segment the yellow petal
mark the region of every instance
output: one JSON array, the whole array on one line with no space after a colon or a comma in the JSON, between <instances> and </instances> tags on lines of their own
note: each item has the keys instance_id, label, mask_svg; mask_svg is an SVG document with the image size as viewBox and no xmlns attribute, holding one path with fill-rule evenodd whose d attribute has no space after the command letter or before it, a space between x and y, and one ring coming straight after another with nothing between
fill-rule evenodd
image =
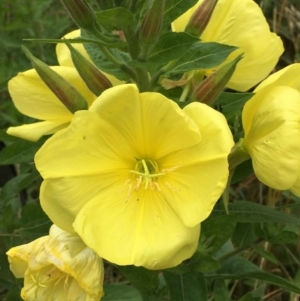
<instances>
[{"instance_id":1,"label":"yellow petal","mask_svg":"<svg viewBox=\"0 0 300 301\"><path fill-rule=\"evenodd\" d=\"M119 131L126 139L130 145L137 153L138 158L150 158L155 159L162 157L171 152L186 148L195 145L201 141L200 132L194 121L184 114L177 104L158 93L151 92L139 94L137 87L131 84L122 85L106 90L102 94L93 105L90 110L98 113L100 117L104 119Z\"/></svg>"},{"instance_id":2,"label":"yellow petal","mask_svg":"<svg viewBox=\"0 0 300 301\"><path fill-rule=\"evenodd\" d=\"M103 295L102 285L104 277L104 271L102 259L89 248L85 245L78 235L66 232L53 225L50 230L48 243L45 246L45 250L48 257L48 261L57 267L61 271L73 277L79 284L82 289L91 296L99 298Z\"/></svg>"},{"instance_id":3,"label":"yellow petal","mask_svg":"<svg viewBox=\"0 0 300 301\"><path fill-rule=\"evenodd\" d=\"M200 144L195 147L172 153L161 160L160 164L167 168L173 166L177 166L178 168L167 174L166 178L161 178L162 182L167 181L174 189L170 188L163 191L167 196L166 199L187 226L194 226L207 218L216 202L223 192L226 186L228 178L228 163L227 158L234 143L231 132L223 115L206 105L198 103L194 103L184 107L184 112L190 116L196 123L202 134L202 140Z\"/></svg>"},{"instance_id":4,"label":"yellow petal","mask_svg":"<svg viewBox=\"0 0 300 301\"><path fill-rule=\"evenodd\" d=\"M124 172L119 172L113 173L80 177L58 178L54 179L44 180L41 186L40 198L42 207L53 222L66 231L70 232L74 232L72 225L77 214L86 203L88 201L96 196L101 194L103 190L108 187L112 187L118 184L124 185L125 182L128 177L128 171ZM125 201L125 196L121 194L118 190L115 195ZM56 213L60 211L60 215Z\"/></svg>"},{"instance_id":5,"label":"yellow petal","mask_svg":"<svg viewBox=\"0 0 300 301\"><path fill-rule=\"evenodd\" d=\"M270 89L266 88L259 90L253 98L246 103L243 112L243 124L245 131L245 137L243 145L251 156L255 173L259 180L265 184L273 188L283 190L291 188L297 179L300 165L300 158L298 155L300 152L300 145L295 137L300 137L300 93L295 89L284 86L281 86Z\"/></svg>"},{"instance_id":6,"label":"yellow petal","mask_svg":"<svg viewBox=\"0 0 300 301\"><path fill-rule=\"evenodd\" d=\"M55 121L68 122L72 119L72 114L61 102L40 78L34 69L33 69L20 73L9 81L8 86L9 92L16 107L23 114L37 119L49 121ZM97 98L91 93L77 72L74 68L56 66L51 68L68 81L73 84L76 89L85 97L89 105Z\"/></svg>"},{"instance_id":7,"label":"yellow petal","mask_svg":"<svg viewBox=\"0 0 300 301\"><path fill-rule=\"evenodd\" d=\"M239 50L230 55L229 60L241 53L245 53L243 59L239 62L235 71L228 84L229 88L240 91L246 91L261 81L272 71L284 49L280 38L275 34L271 32L262 12L258 5L252 0L219 0L208 24L201 37L203 41L208 42L212 41L220 43L239 47ZM173 29L177 31L182 31L194 11L203 0L200 0L193 8L184 15L175 20L173 24Z\"/></svg>"},{"instance_id":8,"label":"yellow petal","mask_svg":"<svg viewBox=\"0 0 300 301\"><path fill-rule=\"evenodd\" d=\"M56 47L56 52L58 61L60 65L60 66L64 66L71 67L75 68L71 56L71 54L67 46L63 43L58 43ZM73 43L72 46L82 54L85 58L91 62L93 62L92 61L89 56L83 45L84 44L77 43ZM125 82L118 79L112 75L106 73L101 70L101 71L109 80L112 84L114 86L122 84L126 83ZM73 39L79 37L80 37L81 33L80 34L80 29L71 32L65 35L64 38L69 39Z\"/></svg>"},{"instance_id":9,"label":"yellow petal","mask_svg":"<svg viewBox=\"0 0 300 301\"><path fill-rule=\"evenodd\" d=\"M284 68L279 71L272 74L265 79L261 84L256 87L255 92L256 92L267 86L270 88L277 86L287 86L296 89L299 93L300 91L300 83L299 79L300 69L300 65L299 63L295 63L288 66Z\"/></svg>"},{"instance_id":10,"label":"yellow petal","mask_svg":"<svg viewBox=\"0 0 300 301\"><path fill-rule=\"evenodd\" d=\"M33 269L37 269L45 265L45 254L41 251L44 247L45 242L48 240L48 236L44 236L30 243L11 248L7 253L11 271L14 273L15 277L19 278L24 277L25 272L28 267ZM38 256L35 254L42 254Z\"/></svg>"},{"instance_id":11,"label":"yellow petal","mask_svg":"<svg viewBox=\"0 0 300 301\"><path fill-rule=\"evenodd\" d=\"M7 131L8 134L14 136L24 139L32 141L36 141L40 139L43 135L49 135L54 133L68 126L70 124L68 123L56 122L48 121L44 121L42 122L37 122L32 124L20 125L22 126L9 127Z\"/></svg>"},{"instance_id":12,"label":"yellow petal","mask_svg":"<svg viewBox=\"0 0 300 301\"><path fill-rule=\"evenodd\" d=\"M177 214L173 211L171 206L167 203L160 192L154 191L147 191L144 196L141 194L141 200L136 199L126 202L124 198L116 197L116 193L122 189L122 185L108 188L97 197L87 203L77 216L74 224L74 228L89 247L90 247L102 257L114 263L121 265L128 265L133 264L137 266L143 266L149 269L161 269L176 266L184 260L192 256L196 249L200 230L199 225L190 228L183 225Z\"/></svg>"},{"instance_id":13,"label":"yellow petal","mask_svg":"<svg viewBox=\"0 0 300 301\"><path fill-rule=\"evenodd\" d=\"M75 113L71 126L67 129L58 133L50 138L36 154L35 161L41 175L45 179L56 177L72 177L90 175L104 174L111 171L116 171L128 168L135 164L135 154L119 131L108 123L100 118L95 112L87 111L80 111Z\"/></svg>"}]
</instances>

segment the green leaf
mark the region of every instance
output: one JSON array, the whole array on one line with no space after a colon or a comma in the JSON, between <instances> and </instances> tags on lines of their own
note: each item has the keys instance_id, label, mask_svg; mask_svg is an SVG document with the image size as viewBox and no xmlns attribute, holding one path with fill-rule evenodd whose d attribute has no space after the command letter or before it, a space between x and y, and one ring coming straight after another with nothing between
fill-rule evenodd
<instances>
[{"instance_id":1,"label":"green leaf","mask_svg":"<svg viewBox=\"0 0 300 301\"><path fill-rule=\"evenodd\" d=\"M199 256L197 261L193 261L191 264L192 267L195 271L203 273L207 273L218 270L220 267L220 263L216 260L206 255L203 255Z\"/></svg>"},{"instance_id":2,"label":"green leaf","mask_svg":"<svg viewBox=\"0 0 300 301\"><path fill-rule=\"evenodd\" d=\"M171 22L178 18L180 16L190 8L196 4L198 0L169 0L167 1L166 2L165 11L164 15L163 28L168 27L169 27Z\"/></svg>"},{"instance_id":3,"label":"green leaf","mask_svg":"<svg viewBox=\"0 0 300 301\"><path fill-rule=\"evenodd\" d=\"M240 115L242 109L244 105L254 94L252 93L232 93L224 92L220 94L220 95L217 99L214 104L218 106L220 111L226 116L227 120L228 120L235 116L236 115Z\"/></svg>"},{"instance_id":4,"label":"green leaf","mask_svg":"<svg viewBox=\"0 0 300 301\"><path fill-rule=\"evenodd\" d=\"M235 215L238 222L245 223L245 222L249 223L260 223L266 222L270 223L271 222L276 223L293 224L300 225L300 220L291 215L274 209L266 206L251 202L247 201L236 201L229 204L228 208L231 215ZM226 211L220 205L215 208L214 212L218 213Z\"/></svg>"},{"instance_id":5,"label":"green leaf","mask_svg":"<svg viewBox=\"0 0 300 301\"><path fill-rule=\"evenodd\" d=\"M300 294L300 288L292 283L278 276L265 272L261 271L258 267L244 258L240 256L235 256L226 260L222 266L220 270L218 270L218 274L211 274L207 275L208 278L217 279L249 279L260 280L280 287L286 290L292 291Z\"/></svg>"},{"instance_id":6,"label":"green leaf","mask_svg":"<svg viewBox=\"0 0 300 301\"><path fill-rule=\"evenodd\" d=\"M245 245L250 245L248 244L254 241L258 238L255 232L254 225L253 223L237 223L234 232L232 236L232 241L236 247L241 247Z\"/></svg>"},{"instance_id":7,"label":"green leaf","mask_svg":"<svg viewBox=\"0 0 300 301\"><path fill-rule=\"evenodd\" d=\"M198 248L199 251L208 254L213 254L231 237L236 225L237 217L232 215L221 215L221 216L210 218L204 221L201 225L201 230L200 245ZM210 238L208 243L202 241L203 237L205 239Z\"/></svg>"},{"instance_id":8,"label":"green leaf","mask_svg":"<svg viewBox=\"0 0 300 301\"><path fill-rule=\"evenodd\" d=\"M253 290L250 292L241 297L238 301L262 301L263 299L264 293L266 288L266 284L262 284L262 285L257 288L258 289Z\"/></svg>"},{"instance_id":9,"label":"green leaf","mask_svg":"<svg viewBox=\"0 0 300 301\"><path fill-rule=\"evenodd\" d=\"M7 134L6 131L7 130L0 130L0 141L7 142L13 142L20 141L20 139L13 136Z\"/></svg>"},{"instance_id":10,"label":"green leaf","mask_svg":"<svg viewBox=\"0 0 300 301\"><path fill-rule=\"evenodd\" d=\"M224 280L222 279L216 279L214 283L213 291L214 297L214 301L231 301L229 294L229 292L226 284Z\"/></svg>"},{"instance_id":11,"label":"green leaf","mask_svg":"<svg viewBox=\"0 0 300 301\"><path fill-rule=\"evenodd\" d=\"M134 16L131 11L128 10L123 7L116 7L118 8L114 8L107 10L101 11L96 13L97 20L100 25L104 27L109 31L114 30L112 29L121 30L125 30L131 27L135 27L137 26L137 22Z\"/></svg>"},{"instance_id":12,"label":"green leaf","mask_svg":"<svg viewBox=\"0 0 300 301\"><path fill-rule=\"evenodd\" d=\"M133 287L129 285L123 284L107 284L105 285L104 286L104 290L105 294L103 298L101 298L101 301L143 301L142 297L138 291Z\"/></svg>"},{"instance_id":13,"label":"green leaf","mask_svg":"<svg viewBox=\"0 0 300 301\"><path fill-rule=\"evenodd\" d=\"M223 274L216 275L216 274L207 276L210 278L232 279L247 279L260 280L270 284L272 284L282 288L288 291L296 292L296 293L300 294L300 288L292 283L286 280L285 279L275 275L261 271L255 271L247 273L237 275Z\"/></svg>"},{"instance_id":14,"label":"green leaf","mask_svg":"<svg viewBox=\"0 0 300 301\"><path fill-rule=\"evenodd\" d=\"M207 290L204 275L196 272L188 272L180 275L169 272L166 269L163 273L170 292L170 301L192 301L207 300Z\"/></svg>"},{"instance_id":15,"label":"green leaf","mask_svg":"<svg viewBox=\"0 0 300 301\"><path fill-rule=\"evenodd\" d=\"M13 143L5 147L0 154L0 165L6 165L10 164L28 162L33 161L33 158L38 149L40 148L46 139L44 138L43 138L36 142L33 142L24 140L20 140Z\"/></svg>"},{"instance_id":16,"label":"green leaf","mask_svg":"<svg viewBox=\"0 0 300 301\"><path fill-rule=\"evenodd\" d=\"M277 265L279 264L279 262L277 258L270 252L264 249L258 245L254 244L251 244L251 247L262 257Z\"/></svg>"},{"instance_id":17,"label":"green leaf","mask_svg":"<svg viewBox=\"0 0 300 301\"><path fill-rule=\"evenodd\" d=\"M166 64L170 61L179 58L189 49L191 45L199 40L199 39L191 36L183 32L178 33L174 32L170 32L162 35L159 39L157 43L151 51L148 57L148 64L158 64L156 65Z\"/></svg>"},{"instance_id":18,"label":"green leaf","mask_svg":"<svg viewBox=\"0 0 300 301\"><path fill-rule=\"evenodd\" d=\"M210 69L219 65L228 57L228 55L236 49L235 47L216 43L214 42L200 42L191 46L189 50L184 53L177 63L174 68L166 73L166 75L171 75L175 74L182 73L192 70L206 69Z\"/></svg>"},{"instance_id":19,"label":"green leaf","mask_svg":"<svg viewBox=\"0 0 300 301\"><path fill-rule=\"evenodd\" d=\"M239 165L235 168L234 174L231 181L231 184L235 184L245 179L249 176L254 173L252 162L251 160L248 160Z\"/></svg>"},{"instance_id":20,"label":"green leaf","mask_svg":"<svg viewBox=\"0 0 300 301\"><path fill-rule=\"evenodd\" d=\"M120 80L122 80L126 81L130 79L130 77L128 73L122 69L118 67L113 63L107 59L107 58L99 49L98 45L85 43L84 46L91 59L100 70L114 76ZM120 51L116 49L108 48L107 49L107 50L110 54L112 56L122 64L128 64L131 60L128 54ZM86 35L85 34L83 30L81 31L82 35Z\"/></svg>"},{"instance_id":21,"label":"green leaf","mask_svg":"<svg viewBox=\"0 0 300 301\"><path fill-rule=\"evenodd\" d=\"M21 219L22 223L22 227L18 230L24 237L29 238L33 240L44 235L48 235L49 229L52 224L48 217L44 212L39 204L33 203L27 203L22 209L22 215Z\"/></svg>"},{"instance_id":22,"label":"green leaf","mask_svg":"<svg viewBox=\"0 0 300 301\"><path fill-rule=\"evenodd\" d=\"M154 271L148 270L142 267L130 266L117 266L118 269L131 283L133 285L143 294L141 295L154 295L158 288L159 282L158 276L158 272Z\"/></svg>"},{"instance_id":23,"label":"green leaf","mask_svg":"<svg viewBox=\"0 0 300 301\"><path fill-rule=\"evenodd\" d=\"M259 267L254 264L246 259L238 255L236 255L229 258L224 261L221 267L217 272L219 274L236 275L234 276L244 275L248 273L256 272L260 272L261 271Z\"/></svg>"},{"instance_id":24,"label":"green leaf","mask_svg":"<svg viewBox=\"0 0 300 301\"><path fill-rule=\"evenodd\" d=\"M22 190L29 186L35 180L40 178L39 174L35 169L32 173L28 174L21 174L13 178L7 182L3 188L1 195L1 200L3 201L7 201L14 197Z\"/></svg>"},{"instance_id":25,"label":"green leaf","mask_svg":"<svg viewBox=\"0 0 300 301\"><path fill-rule=\"evenodd\" d=\"M268 241L274 244L281 244L292 243L297 244L298 242L298 226L296 230L294 231L290 231L293 230L286 227L288 226L276 223L269 223L263 225L263 228L257 228L257 232L260 232L262 237L267 241Z\"/></svg>"}]
</instances>

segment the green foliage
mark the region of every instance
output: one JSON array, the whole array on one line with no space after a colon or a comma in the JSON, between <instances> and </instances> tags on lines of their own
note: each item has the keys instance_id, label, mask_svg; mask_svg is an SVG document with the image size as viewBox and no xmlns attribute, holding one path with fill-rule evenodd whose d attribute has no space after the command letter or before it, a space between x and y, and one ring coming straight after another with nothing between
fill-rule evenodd
<instances>
[{"instance_id":1,"label":"green foliage","mask_svg":"<svg viewBox=\"0 0 300 301\"><path fill-rule=\"evenodd\" d=\"M270 206L270 192L254 179L252 163L248 160L237 167L231 182L230 201L227 213L221 201L216 205L212 213L201 225L201 233L197 249L192 257L176 267L162 271L151 271L142 267L128 266L114 266L121 280L116 282L105 280L103 301L197 301L201 300L222 301L258 301L266 299L265 295L278 287L290 293L290 300L299 293L300 265L297 253L300 221L299 216L300 199L285 192L276 199L278 206ZM75 27L59 1L3 0L0 5L1 60L0 83L0 234L0 300L20 300L20 290L23 284L11 274L5 252L12 247L29 242L48 233L51 223L39 204L39 189L42 180L34 165L34 155L47 139L43 138L34 143L9 136L5 132L7 127L32 122L33 120L18 113L13 106L6 89L7 81L19 72L33 68L21 50L21 44L25 44L36 56L49 65L56 65L54 43L63 35ZM169 23L195 4L198 0L166 0L165 17L157 42L148 49L143 49L143 45L136 43L141 20L147 7L146 1L88 1L97 9L96 16L102 32L96 37L82 30L81 40L92 60L99 69L127 82L134 80L138 83L145 70L149 71L150 88L178 101L182 89L165 90L158 84L162 78L179 81L185 72L201 69L215 69L237 48L212 42L205 43L186 33L170 32ZM227 118L236 141L242 136L241 111L246 101L252 97L253 93L237 93L227 90L219 95L213 106ZM290 57L286 54L280 63L293 61L300 53ZM274 8L274 3L264 9L270 22L270 9ZM118 40L118 29L125 37L124 41ZM98 50L108 45L106 54ZM98 9L107 5L111 8L107 11ZM279 273L275 275L271 270L275 266ZM253 194L251 182L256 184ZM280 29L288 39L286 30ZM112 2L119 7L110 7ZM142 52L144 57L134 54ZM24 38L34 40L23 42ZM107 61L107 55L114 59Z\"/></svg>"}]
</instances>

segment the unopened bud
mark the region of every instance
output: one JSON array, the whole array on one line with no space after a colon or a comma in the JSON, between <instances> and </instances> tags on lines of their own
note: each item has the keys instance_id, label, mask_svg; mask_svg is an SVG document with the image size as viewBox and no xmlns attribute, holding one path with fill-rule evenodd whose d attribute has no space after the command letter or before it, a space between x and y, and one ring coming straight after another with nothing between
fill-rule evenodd
<instances>
[{"instance_id":1,"label":"unopened bud","mask_svg":"<svg viewBox=\"0 0 300 301\"><path fill-rule=\"evenodd\" d=\"M67 42L66 44L70 51L74 65L81 77L84 81L90 90L97 96L98 96L105 90L113 86L112 85L111 83L104 74L102 74L98 68L84 57L84 56L69 43Z\"/></svg>"},{"instance_id":2,"label":"unopened bud","mask_svg":"<svg viewBox=\"0 0 300 301\"><path fill-rule=\"evenodd\" d=\"M139 32L139 37L142 42L146 44L152 44L156 42L159 36L162 24L164 12L165 2L165 0L150 0L150 3L147 9L144 17L141 24Z\"/></svg>"},{"instance_id":3,"label":"unopened bud","mask_svg":"<svg viewBox=\"0 0 300 301\"><path fill-rule=\"evenodd\" d=\"M93 11L89 5L85 0L61 0L61 1L67 10L74 21L80 28L93 32L97 29L97 26L96 17Z\"/></svg>"},{"instance_id":4,"label":"unopened bud","mask_svg":"<svg viewBox=\"0 0 300 301\"><path fill-rule=\"evenodd\" d=\"M42 80L57 97L66 107L70 112L74 113L79 110L83 110L87 109L87 103L84 97L77 91L75 87L54 71L48 66L44 63L32 55L26 47L21 47L31 62L34 68Z\"/></svg>"},{"instance_id":5,"label":"unopened bud","mask_svg":"<svg viewBox=\"0 0 300 301\"><path fill-rule=\"evenodd\" d=\"M223 90L230 79L235 70L237 64L243 55L241 54L231 61L223 65L214 72L209 76L202 82L200 84L194 91L192 97L194 100L211 105L217 98Z\"/></svg>"},{"instance_id":6,"label":"unopened bud","mask_svg":"<svg viewBox=\"0 0 300 301\"><path fill-rule=\"evenodd\" d=\"M194 36L200 37L203 32L205 29L210 19L218 0L204 0L199 6L194 13L190 19L184 31Z\"/></svg>"}]
</instances>

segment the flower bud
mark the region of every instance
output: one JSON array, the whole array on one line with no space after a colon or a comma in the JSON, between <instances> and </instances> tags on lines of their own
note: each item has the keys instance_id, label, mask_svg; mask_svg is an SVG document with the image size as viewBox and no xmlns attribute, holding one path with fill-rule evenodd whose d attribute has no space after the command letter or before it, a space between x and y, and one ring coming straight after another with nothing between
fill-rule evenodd
<instances>
[{"instance_id":1,"label":"flower bud","mask_svg":"<svg viewBox=\"0 0 300 301\"><path fill-rule=\"evenodd\" d=\"M200 102L212 105L212 104L223 90L230 79L232 75L235 70L237 64L243 56L241 54L234 59L228 63L223 65L214 72L209 76L194 90L192 98Z\"/></svg>"},{"instance_id":2,"label":"flower bud","mask_svg":"<svg viewBox=\"0 0 300 301\"><path fill-rule=\"evenodd\" d=\"M146 44L152 44L156 42L159 36L162 24L164 12L165 2L165 0L150 0L150 5L149 5L141 24L139 32L139 37L142 42Z\"/></svg>"},{"instance_id":3,"label":"flower bud","mask_svg":"<svg viewBox=\"0 0 300 301\"><path fill-rule=\"evenodd\" d=\"M194 36L195 36L199 37L205 29L210 19L218 0L204 0L196 10L189 21L185 29L185 33L186 32Z\"/></svg>"},{"instance_id":4,"label":"flower bud","mask_svg":"<svg viewBox=\"0 0 300 301\"><path fill-rule=\"evenodd\" d=\"M92 32L96 29L97 29L96 24L97 24L95 15L91 8L85 0L61 0L61 1L65 7L76 24L81 28Z\"/></svg>"},{"instance_id":5,"label":"flower bud","mask_svg":"<svg viewBox=\"0 0 300 301\"><path fill-rule=\"evenodd\" d=\"M87 103L84 97L78 92L76 88L67 81L61 76L44 63L32 55L26 47L21 47L31 62L34 68L43 81L49 88L57 97L67 108L70 112L74 113L79 110L83 110L87 109Z\"/></svg>"},{"instance_id":6,"label":"flower bud","mask_svg":"<svg viewBox=\"0 0 300 301\"><path fill-rule=\"evenodd\" d=\"M97 96L98 96L105 90L113 86L106 76L102 73L100 71L97 67L88 60L77 50L68 42L66 44L70 51L74 65L81 77L84 81L90 90Z\"/></svg>"}]
</instances>

